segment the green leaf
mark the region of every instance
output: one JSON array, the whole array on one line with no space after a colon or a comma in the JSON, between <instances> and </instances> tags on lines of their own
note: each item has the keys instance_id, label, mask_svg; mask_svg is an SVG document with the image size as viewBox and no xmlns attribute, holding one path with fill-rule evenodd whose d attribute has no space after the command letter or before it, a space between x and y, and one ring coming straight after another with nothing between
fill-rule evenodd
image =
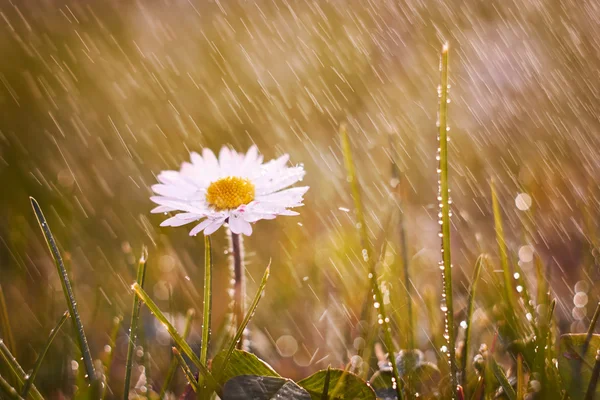
<instances>
[{"instance_id":1,"label":"green leaf","mask_svg":"<svg viewBox=\"0 0 600 400\"><path fill-rule=\"evenodd\" d=\"M245 351L235 349L231 354L223 372L220 374L218 383L222 385L229 380L235 377L245 375L254 375L261 376L280 377L280 375L268 364L253 354ZM223 350L216 355L212 362L212 367L213 371L219 370L223 369L223 364L227 357L227 350Z\"/></svg>"},{"instance_id":2,"label":"green leaf","mask_svg":"<svg viewBox=\"0 0 600 400\"><path fill-rule=\"evenodd\" d=\"M366 400L375 400L376 396L374 390L363 380L357 376L347 371L339 369L330 369L329 400L351 400L355 399ZM321 370L310 376L299 381L298 384L309 392L313 400L321 400L328 370Z\"/></svg>"},{"instance_id":3,"label":"green leaf","mask_svg":"<svg viewBox=\"0 0 600 400\"><path fill-rule=\"evenodd\" d=\"M572 398L582 398L585 390L588 386L592 375L592 371L596 362L595 357L597 352L600 348L600 335L596 334L591 336L585 355L583 355L583 350L586 342L587 334L565 334L560 337L560 348L558 360L558 370L563 383L563 387L567 390L568 395ZM600 387L596 387L596 397L600 396Z\"/></svg>"},{"instance_id":4,"label":"green leaf","mask_svg":"<svg viewBox=\"0 0 600 400\"><path fill-rule=\"evenodd\" d=\"M241 375L233 378L226 382L223 388L222 400L268 400L275 399L298 400L311 400L310 394L291 380L279 377L260 376L250 375Z\"/></svg>"}]
</instances>

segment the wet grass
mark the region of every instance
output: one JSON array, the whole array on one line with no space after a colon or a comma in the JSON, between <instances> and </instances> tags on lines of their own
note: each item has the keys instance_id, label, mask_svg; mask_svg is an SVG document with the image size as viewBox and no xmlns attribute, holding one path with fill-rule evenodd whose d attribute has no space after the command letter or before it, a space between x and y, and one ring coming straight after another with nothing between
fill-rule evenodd
<instances>
[{"instance_id":1,"label":"wet grass","mask_svg":"<svg viewBox=\"0 0 600 400\"><path fill-rule=\"evenodd\" d=\"M363 345L359 348L347 348L349 361L343 369L329 367L296 382L283 377L251 351L242 351L240 345L263 296L267 293L271 265L267 266L247 309L239 306L246 300L238 293L236 312L239 318L231 320L236 333L211 341L213 309L213 252L210 235L204 238L204 276L201 302L202 322L199 340L190 338L195 308L187 312L182 333L178 332L172 318L163 312L145 289L147 250L143 248L132 289L129 331L124 372L123 398L137 398L131 387L137 347L148 348L148 337L137 334L143 332L140 316L143 307L148 309L169 334L173 343L171 359L159 392L155 393L148 377L140 386L145 398L172 398L172 392L183 393L183 398L234 400L244 398L306 400L444 399L509 400L568 398L574 400L595 398L600 374L600 336L594 333L600 312L600 303L585 334L561 336L556 325L556 300L551 297L542 260L535 256L534 292L519 264L515 264L505 237L501 203L494 181L490 183L491 206L496 236L498 260L485 253L476 260L463 308L456 302L452 260L452 209L450 175L453 160L449 145L448 105L449 101L449 48L445 45L441 51L438 119L439 235L441 240L439 292L413 293L407 246L407 236L401 196L392 192L390 203L381 207L383 222L377 236L369 227L362 195L361 178L354 155L351 132L345 123L340 126L341 151L354 207L352 219L355 224L363 275L355 295L364 300L363 312L357 319L368 326L362 332ZM74 330L66 336L75 339L83 361L86 381L71 396L78 399L114 398L116 383L108 379L115 373L113 356L122 322L121 316L116 318L108 335L111 351L105 363L96 362L89 347L67 268L39 204L32 197L31 204L55 264L68 310L60 319L39 352L29 375L17 360L14 335L3 293L0 286L0 320L5 341L0 341L0 351L3 374L0 378L0 398L40 400L44 398L34 383L46 356L69 317ZM387 252L393 253L397 243L402 266L385 273ZM428 321L427 343L418 340L417 333L425 330L416 321ZM405 335L395 329L394 318L407 318ZM405 298L406 311L395 309L394 298ZM173 385L177 372L185 377L186 387ZM396 164L392 160L392 176L398 181L400 174ZM142 363L149 375L151 360L145 355ZM403 291L400 296L390 296L390 288ZM397 228L401 236L395 241L392 232ZM434 356L424 354L422 350L434 350ZM241 256L236 263L243 270ZM486 329L481 328L482 320L486 320ZM192 348L199 342L198 352Z\"/></svg>"}]
</instances>

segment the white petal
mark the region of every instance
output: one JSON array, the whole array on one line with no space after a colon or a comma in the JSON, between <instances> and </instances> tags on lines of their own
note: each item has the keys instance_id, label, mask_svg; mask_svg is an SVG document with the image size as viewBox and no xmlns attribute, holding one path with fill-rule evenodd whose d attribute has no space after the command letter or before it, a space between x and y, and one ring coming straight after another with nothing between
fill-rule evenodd
<instances>
[{"instance_id":1,"label":"white petal","mask_svg":"<svg viewBox=\"0 0 600 400\"><path fill-rule=\"evenodd\" d=\"M232 232L236 234L241 234L244 228L244 223L246 223L239 212L235 212L230 215L229 220L229 227Z\"/></svg>"},{"instance_id":2,"label":"white petal","mask_svg":"<svg viewBox=\"0 0 600 400\"><path fill-rule=\"evenodd\" d=\"M216 220L212 220L212 222L208 227L204 229L204 233L205 235L209 235L213 233L223 225L225 221L225 219L220 219Z\"/></svg>"},{"instance_id":3,"label":"white petal","mask_svg":"<svg viewBox=\"0 0 600 400\"><path fill-rule=\"evenodd\" d=\"M202 154L205 166L209 171L213 171L217 170L219 166L218 161L215 155L210 149L206 148L204 148Z\"/></svg>"},{"instance_id":4,"label":"white petal","mask_svg":"<svg viewBox=\"0 0 600 400\"><path fill-rule=\"evenodd\" d=\"M192 222L196 221L203 217L199 215L192 213L180 213L162 222L159 226L169 226L176 227L185 225Z\"/></svg>"},{"instance_id":5,"label":"white petal","mask_svg":"<svg viewBox=\"0 0 600 400\"><path fill-rule=\"evenodd\" d=\"M255 179L256 191L258 195L269 194L285 188L303 179L305 172L303 167L295 167L293 168L287 168L283 170L279 170L272 173L268 173L259 178Z\"/></svg>"},{"instance_id":6,"label":"white petal","mask_svg":"<svg viewBox=\"0 0 600 400\"><path fill-rule=\"evenodd\" d=\"M253 230L251 225L249 222L245 221L243 221L242 232L244 235L249 236L251 235Z\"/></svg>"},{"instance_id":7,"label":"white petal","mask_svg":"<svg viewBox=\"0 0 600 400\"><path fill-rule=\"evenodd\" d=\"M168 212L175 211L175 209L171 207L167 206L157 206L151 210L151 213L164 213Z\"/></svg>"},{"instance_id":8,"label":"white petal","mask_svg":"<svg viewBox=\"0 0 600 400\"><path fill-rule=\"evenodd\" d=\"M205 219L191 230L189 234L191 236L195 236L213 222L213 220L209 219Z\"/></svg>"},{"instance_id":9,"label":"white petal","mask_svg":"<svg viewBox=\"0 0 600 400\"><path fill-rule=\"evenodd\" d=\"M166 206L170 207L175 210L179 210L204 215L210 212L203 201L188 201L176 199L169 198L160 196L152 196L150 199L154 202L162 206Z\"/></svg>"}]
</instances>

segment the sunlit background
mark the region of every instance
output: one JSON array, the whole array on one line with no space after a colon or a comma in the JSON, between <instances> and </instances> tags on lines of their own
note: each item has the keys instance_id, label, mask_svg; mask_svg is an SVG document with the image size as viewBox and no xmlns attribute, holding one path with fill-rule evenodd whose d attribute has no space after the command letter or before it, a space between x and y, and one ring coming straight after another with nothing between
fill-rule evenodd
<instances>
[{"instance_id":1,"label":"sunlit background","mask_svg":"<svg viewBox=\"0 0 600 400\"><path fill-rule=\"evenodd\" d=\"M58 277L27 198L33 195L42 206L66 258L94 357L105 358L114 317L125 316L114 353L113 381L122 380L136 263L143 245L150 247L146 288L159 307L170 314L180 328L187 308L201 309L204 245L201 237L188 237L188 228L159 228L162 215L151 215L150 187L162 169L178 169L192 151L227 145L244 152L254 142L267 159L289 152L292 164L304 164L309 190L300 216L259 222L245 244L250 296L270 260L273 274L250 330L253 348L283 375L298 379L330 364L342 368L360 348L360 316L369 292L338 135L339 123L347 122L365 203L369 230L374 242L392 209L403 209L417 312L419 347L434 359L443 319L435 327L425 313L427 297L439 302L440 288L436 153L436 121L439 51L444 40L450 43L450 174L453 204L453 247L457 316L464 312L465 296L476 257L483 251L497 257L488 181L496 179L512 263L519 263L526 276L535 275L534 254L540 255L558 301L557 313L562 331L584 331L598 295L598 239L600 151L600 4L593 0L438 1L434 0L370 1L201 0L119 1L0 0L0 280L22 364L31 365L46 336L66 307ZM55 343L37 384L47 394L68 389L75 346L66 335ZM171 356L169 336L147 311L142 312L146 339L152 345L139 348L150 355L148 378L159 387ZM382 272L391 294L394 319L402 326L406 305L398 272L402 269L398 225L388 233L389 246ZM214 233L215 265L214 332L229 311L229 271L225 231ZM496 272L486 270L481 288L483 309ZM197 317L191 339L197 348L201 321ZM392 176L392 164L399 166L399 179Z\"/></svg>"}]
</instances>

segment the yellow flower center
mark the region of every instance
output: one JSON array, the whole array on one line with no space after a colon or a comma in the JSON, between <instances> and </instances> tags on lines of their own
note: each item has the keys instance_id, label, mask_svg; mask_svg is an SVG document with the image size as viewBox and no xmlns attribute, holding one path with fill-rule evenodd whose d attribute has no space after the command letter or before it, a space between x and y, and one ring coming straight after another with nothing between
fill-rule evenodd
<instances>
[{"instance_id":1,"label":"yellow flower center","mask_svg":"<svg viewBox=\"0 0 600 400\"><path fill-rule=\"evenodd\" d=\"M206 201L212 206L218 210L235 209L241 205L250 203L255 198L255 187L248 179L237 177L226 177L213 182L209 186L206 193Z\"/></svg>"}]
</instances>

